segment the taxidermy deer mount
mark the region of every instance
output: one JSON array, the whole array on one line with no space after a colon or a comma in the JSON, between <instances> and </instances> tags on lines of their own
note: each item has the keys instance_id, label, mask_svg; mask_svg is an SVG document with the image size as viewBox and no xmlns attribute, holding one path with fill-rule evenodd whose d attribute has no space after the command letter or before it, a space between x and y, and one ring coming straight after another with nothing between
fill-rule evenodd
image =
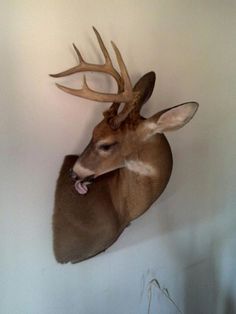
<instances>
[{"instance_id":1,"label":"taxidermy deer mount","mask_svg":"<svg viewBox=\"0 0 236 314\"><path fill-rule=\"evenodd\" d=\"M88 145L80 156L66 156L58 178L55 196L55 204L53 221L54 241L54 251L57 261L61 263L71 262L75 263L89 258L105 250L114 243L122 232L132 220L143 214L160 195L166 187L172 171L172 153L164 132L179 129L191 120L197 110L198 106L197 102L189 102L161 111L146 119L140 115L140 110L152 94L155 82L155 72L150 72L141 77L133 87L126 67L120 52L114 43L112 43L120 70L120 74L114 67L112 61L99 33L93 28L105 60L105 64L92 64L85 61L76 46L73 45L79 59L79 65L60 73L51 76L56 78L87 71L101 72L113 76L118 86L117 94L99 92L92 89L88 86L85 76L82 89L74 89L57 84L55 85L65 92L80 97L95 101L112 103L110 107L104 114L103 120L94 128L92 138ZM119 110L121 103L125 104L122 110Z\"/></svg>"}]
</instances>

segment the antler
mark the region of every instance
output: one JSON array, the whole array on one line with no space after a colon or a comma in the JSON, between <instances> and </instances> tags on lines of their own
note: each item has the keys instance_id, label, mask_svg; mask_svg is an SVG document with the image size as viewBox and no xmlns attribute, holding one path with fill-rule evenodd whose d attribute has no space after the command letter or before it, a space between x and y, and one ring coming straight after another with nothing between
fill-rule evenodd
<instances>
[{"instance_id":1,"label":"antler","mask_svg":"<svg viewBox=\"0 0 236 314\"><path fill-rule=\"evenodd\" d=\"M105 64L94 64L86 62L83 58L80 52L74 44L73 45L79 59L79 65L57 74L52 74L49 76L56 77L62 77L81 72L92 71L105 73L111 75L116 81L118 86L118 90L117 94L99 92L92 89L88 86L85 75L84 77L83 86L81 89L73 89L56 83L57 87L66 92L73 95L92 100L96 101L107 102L114 102L111 107L109 111L110 111L116 114L111 120L112 127L117 128L120 124L128 115L132 110L134 108L133 101L135 98L135 94L133 91L131 81L127 69L123 60L120 52L116 45L112 41L111 43L116 55L117 60L120 70L121 75L117 71L113 66L112 61L100 35L97 30L93 27L96 36L100 47L104 56L105 60ZM123 101L126 105L121 112L117 114L118 107Z\"/></svg>"}]
</instances>

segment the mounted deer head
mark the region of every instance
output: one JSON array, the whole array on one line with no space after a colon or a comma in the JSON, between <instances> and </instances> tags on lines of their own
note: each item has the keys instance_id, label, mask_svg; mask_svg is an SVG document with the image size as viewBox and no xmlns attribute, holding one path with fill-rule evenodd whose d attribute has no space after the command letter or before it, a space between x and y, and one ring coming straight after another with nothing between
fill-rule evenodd
<instances>
[{"instance_id":1,"label":"mounted deer head","mask_svg":"<svg viewBox=\"0 0 236 314\"><path fill-rule=\"evenodd\" d=\"M79 157L71 156L65 159L58 181L55 204L54 219L54 249L57 260L61 262L77 262L90 257L105 249L113 243L129 222L145 212L163 191L170 177L172 166L172 157L170 147L163 133L181 128L192 119L198 107L197 102L189 102L161 111L147 119L140 115L140 110L152 94L155 82L155 72L150 72L144 75L133 87L127 70L120 52L114 43L112 43L120 70L120 74L114 67L108 52L97 30L93 28L106 62L100 65L87 63L75 45L73 45L80 61L79 65L51 77L62 77L81 72L91 71L100 72L111 75L117 81L118 89L116 94L99 92L91 89L88 85L85 76L82 89L74 89L56 84L61 90L73 95L100 102L112 102L111 106L104 114L104 118L94 129L91 141ZM119 108L122 103L126 104L119 113ZM89 191L87 185L93 181ZM73 168L69 177L69 168Z\"/></svg>"}]
</instances>

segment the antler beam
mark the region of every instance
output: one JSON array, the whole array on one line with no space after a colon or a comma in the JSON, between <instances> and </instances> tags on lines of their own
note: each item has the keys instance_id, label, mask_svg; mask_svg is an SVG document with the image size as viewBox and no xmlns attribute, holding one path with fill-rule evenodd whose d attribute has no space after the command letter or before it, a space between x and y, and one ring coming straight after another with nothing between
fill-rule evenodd
<instances>
[{"instance_id":1,"label":"antler beam","mask_svg":"<svg viewBox=\"0 0 236 314\"><path fill-rule=\"evenodd\" d=\"M85 77L82 89L73 89L56 83L57 87L70 94L84 98L96 101L109 102L129 102L133 99L133 95L132 86L127 70L121 55L116 45L112 41L112 45L116 55L119 67L120 66L121 76L114 67L108 52L104 44L100 35L94 26L93 29L96 36L100 47L104 56L105 60L105 64L94 64L85 62L80 52L77 47L73 43L73 46L76 52L80 62L77 66L57 74L52 74L49 76L56 77L62 77L81 72L92 71L105 73L111 75L116 81L118 85L118 94L108 93L104 93L95 91L90 88L87 83Z\"/></svg>"},{"instance_id":2,"label":"antler beam","mask_svg":"<svg viewBox=\"0 0 236 314\"><path fill-rule=\"evenodd\" d=\"M89 63L85 61L77 47L73 44L74 48L79 60L79 65L57 74L51 74L50 76L57 78L88 71L100 72L111 75L116 80L118 87L117 93L106 93L93 90L88 86L85 75L84 77L82 89L75 89L56 83L56 86L67 93L87 99L102 102L112 102L110 109L106 112L105 116L109 117L110 125L114 129L119 127L122 122L127 118L131 111L135 108L138 95L138 93L133 90L131 81L127 69L120 52L116 45L112 41L111 43L115 53L120 70L120 74L114 67L109 54L98 31L93 27L97 39L105 60L104 64L97 64ZM121 102L126 104L121 112L118 115L118 109Z\"/></svg>"}]
</instances>

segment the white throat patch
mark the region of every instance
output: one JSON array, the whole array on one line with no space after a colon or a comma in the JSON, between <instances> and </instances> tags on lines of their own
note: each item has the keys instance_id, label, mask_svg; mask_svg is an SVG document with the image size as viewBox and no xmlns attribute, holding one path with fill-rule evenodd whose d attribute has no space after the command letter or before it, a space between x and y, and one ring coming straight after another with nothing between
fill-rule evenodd
<instances>
[{"instance_id":1,"label":"white throat patch","mask_svg":"<svg viewBox=\"0 0 236 314\"><path fill-rule=\"evenodd\" d=\"M140 175L147 176L152 176L156 174L156 172L153 166L147 163L137 160L130 160L125 162L125 166L127 169Z\"/></svg>"}]
</instances>

